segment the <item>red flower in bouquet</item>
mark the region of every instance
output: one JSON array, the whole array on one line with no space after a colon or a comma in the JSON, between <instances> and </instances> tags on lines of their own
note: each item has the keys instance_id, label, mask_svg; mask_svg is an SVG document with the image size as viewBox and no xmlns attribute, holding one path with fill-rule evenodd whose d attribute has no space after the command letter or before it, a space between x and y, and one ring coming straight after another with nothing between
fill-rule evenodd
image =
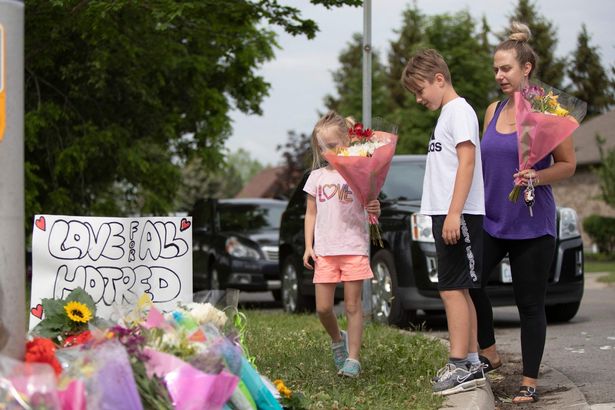
<instances>
[{"instance_id":1,"label":"red flower in bouquet","mask_svg":"<svg viewBox=\"0 0 615 410\"><path fill-rule=\"evenodd\" d=\"M348 132L350 139L350 144L346 147L339 147L324 154L329 164L339 172L346 181L359 201L365 207L371 201L377 198L386 178L397 143L396 127L387 124L386 128L394 132L376 131L369 129L363 129L363 124L357 122ZM368 218L372 241L382 247L382 240L377 216L369 213Z\"/></svg>"},{"instance_id":2,"label":"red flower in bouquet","mask_svg":"<svg viewBox=\"0 0 615 410\"><path fill-rule=\"evenodd\" d=\"M75 335L71 335L66 337L64 341L63 347L68 347L72 346L81 345L91 340L92 338L92 334L90 330L87 330L82 332Z\"/></svg>"},{"instance_id":3,"label":"red flower in bouquet","mask_svg":"<svg viewBox=\"0 0 615 410\"><path fill-rule=\"evenodd\" d=\"M535 81L514 94L515 105L519 166L519 171L532 168L535 164L551 153L557 146L574 132L578 127L586 112L586 103L564 93L550 86ZM526 190L524 198L530 210L534 200L533 187L531 181ZM509 195L509 199L514 202L518 199L521 188L521 183L519 179L515 182L515 186Z\"/></svg>"},{"instance_id":4,"label":"red flower in bouquet","mask_svg":"<svg viewBox=\"0 0 615 410\"><path fill-rule=\"evenodd\" d=\"M54 343L50 339L38 337L31 340L26 343L25 362L34 363L46 363L51 365L57 375L60 375L62 369L60 364L55 355L56 348Z\"/></svg>"}]
</instances>

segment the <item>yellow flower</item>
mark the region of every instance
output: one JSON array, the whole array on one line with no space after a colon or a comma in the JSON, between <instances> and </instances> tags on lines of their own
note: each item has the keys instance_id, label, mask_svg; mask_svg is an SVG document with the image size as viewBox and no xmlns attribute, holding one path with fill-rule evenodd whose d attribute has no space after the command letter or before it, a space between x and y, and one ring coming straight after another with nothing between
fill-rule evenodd
<instances>
[{"instance_id":1,"label":"yellow flower","mask_svg":"<svg viewBox=\"0 0 615 410\"><path fill-rule=\"evenodd\" d=\"M277 389L280 394L287 398L290 398L292 394L292 391L285 386L282 380L278 379L277 378L274 382L274 383Z\"/></svg>"},{"instance_id":2,"label":"yellow flower","mask_svg":"<svg viewBox=\"0 0 615 410\"><path fill-rule=\"evenodd\" d=\"M85 304L78 302L72 301L63 306L70 320L77 322L86 323L92 318L92 314L89 308Z\"/></svg>"},{"instance_id":3,"label":"yellow flower","mask_svg":"<svg viewBox=\"0 0 615 410\"><path fill-rule=\"evenodd\" d=\"M569 115L569 111L565 109L558 104L554 111L554 114L558 116L565 116Z\"/></svg>"}]
</instances>

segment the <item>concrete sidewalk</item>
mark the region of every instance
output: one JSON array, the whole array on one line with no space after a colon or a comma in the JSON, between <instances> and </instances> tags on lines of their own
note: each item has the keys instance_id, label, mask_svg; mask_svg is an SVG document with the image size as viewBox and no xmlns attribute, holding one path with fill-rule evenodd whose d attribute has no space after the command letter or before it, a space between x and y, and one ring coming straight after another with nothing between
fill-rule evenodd
<instances>
[{"instance_id":1,"label":"concrete sidewalk","mask_svg":"<svg viewBox=\"0 0 615 410\"><path fill-rule=\"evenodd\" d=\"M576 410L595 409L599 409L599 407L590 407L581 391L577 387L570 379L560 372L543 364L541 370L539 384L539 392L550 392L541 396L539 401L531 407L543 409L572 409ZM447 396L442 409L473 409L482 410L495 409L495 401L489 381L484 387L472 391L455 394ZM519 408L525 408L525 406L519 406ZM502 366L506 366L505 362ZM497 374L497 370L493 373Z\"/></svg>"}]
</instances>

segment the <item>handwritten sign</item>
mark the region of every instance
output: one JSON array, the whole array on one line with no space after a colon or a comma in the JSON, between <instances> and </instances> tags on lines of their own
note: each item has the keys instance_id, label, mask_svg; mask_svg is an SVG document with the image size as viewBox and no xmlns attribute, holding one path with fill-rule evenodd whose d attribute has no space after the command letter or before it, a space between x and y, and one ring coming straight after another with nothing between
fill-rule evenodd
<instances>
[{"instance_id":1,"label":"handwritten sign","mask_svg":"<svg viewBox=\"0 0 615 410\"><path fill-rule=\"evenodd\" d=\"M178 301L188 302L192 301L192 223L190 217L161 217L123 218L35 215L32 240L32 286L30 308L30 328L34 327L44 315L41 304L43 298L64 298L75 288L80 287L93 297L97 307L97 317L112 318L120 312L120 306L133 305L143 293L147 293L160 310L172 309Z\"/></svg>"}]
</instances>

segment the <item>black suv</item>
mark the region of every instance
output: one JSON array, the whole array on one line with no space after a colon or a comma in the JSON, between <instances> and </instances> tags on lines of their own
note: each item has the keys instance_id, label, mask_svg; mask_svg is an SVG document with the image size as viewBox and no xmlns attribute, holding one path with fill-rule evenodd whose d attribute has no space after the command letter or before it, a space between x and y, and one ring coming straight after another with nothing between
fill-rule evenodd
<instances>
[{"instance_id":1,"label":"black suv","mask_svg":"<svg viewBox=\"0 0 615 410\"><path fill-rule=\"evenodd\" d=\"M419 214L426 157L422 155L400 155L394 157L388 176L380 196L382 212L380 218L384 248L371 246L371 261L374 277L371 282L371 306L373 317L377 320L399 326L406 326L416 319L416 313L419 309L427 313L444 310L437 289L437 262L430 217ZM547 318L551 321L567 321L576 315L582 298L584 285L583 244L578 228L576 212L569 208L558 208L557 223L558 236L556 253L552 264L547 293ZM313 271L303 268L305 195L302 189L307 178L306 174L291 198L283 215L280 227L279 257L282 282L282 300L286 311L295 312L314 309L314 286L312 282ZM489 275L487 289L494 307L514 305L510 264L505 260ZM344 298L341 286L336 291L336 298Z\"/></svg>"},{"instance_id":2,"label":"black suv","mask_svg":"<svg viewBox=\"0 0 615 410\"><path fill-rule=\"evenodd\" d=\"M193 211L193 287L195 291L203 289L223 289L230 287L246 291L260 291L271 290L276 299L280 300L280 282L278 264L278 235L281 215L287 205L287 201L259 198L247 198L245 199L213 199L197 202Z\"/></svg>"}]
</instances>

